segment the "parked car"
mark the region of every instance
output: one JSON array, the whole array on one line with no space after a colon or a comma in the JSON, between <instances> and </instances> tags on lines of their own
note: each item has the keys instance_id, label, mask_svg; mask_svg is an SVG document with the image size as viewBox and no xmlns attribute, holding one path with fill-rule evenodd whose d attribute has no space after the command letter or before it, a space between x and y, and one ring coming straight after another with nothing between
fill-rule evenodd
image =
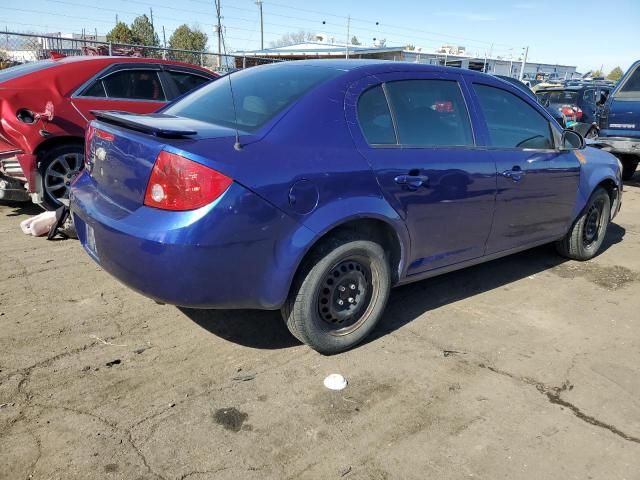
<instances>
[{"instance_id":1,"label":"parked car","mask_svg":"<svg viewBox=\"0 0 640 480\"><path fill-rule=\"evenodd\" d=\"M532 98L536 101L539 101L533 91L523 82L519 80L512 77L500 75L495 75L496 77L513 85L520 89L524 93ZM567 125L567 118L561 110L554 108L547 109L551 115L558 123L561 127L565 128Z\"/></svg>"},{"instance_id":2,"label":"parked car","mask_svg":"<svg viewBox=\"0 0 640 480\"><path fill-rule=\"evenodd\" d=\"M93 110L122 110L140 113L153 112L175 98L217 77L206 69L178 62L141 58L84 56L46 60L25 64L0 71L0 199L28 200L28 193L34 201L49 210L58 208L61 199L67 197L71 178L82 168L84 132L89 121L94 118Z\"/></svg>"},{"instance_id":3,"label":"parked car","mask_svg":"<svg viewBox=\"0 0 640 480\"><path fill-rule=\"evenodd\" d=\"M586 138L593 139L598 136L598 117L602 103L602 99L607 97L612 89L607 85L585 84L580 86L547 88L538 90L536 94L541 104L552 111L560 111L566 117L566 127L576 131Z\"/></svg>"},{"instance_id":4,"label":"parked car","mask_svg":"<svg viewBox=\"0 0 640 480\"><path fill-rule=\"evenodd\" d=\"M102 111L87 131L87 167L71 188L71 210L81 243L92 258L122 282L157 301L196 308L245 308L280 309L292 334L322 353L342 352L363 340L382 316L390 288L555 241L561 254L582 261L593 257L601 247L610 219L619 211L622 189L619 161L607 152L584 147L583 137L572 131L563 131L540 104L506 82L478 72L409 63L325 60L292 62L248 68L206 86L151 116Z\"/></svg>"},{"instance_id":5,"label":"parked car","mask_svg":"<svg viewBox=\"0 0 640 480\"><path fill-rule=\"evenodd\" d=\"M600 125L599 137L597 141L600 147L607 151L614 153L621 160L623 167L623 179L628 180L632 178L640 160L640 61L634 63L618 83L616 87L604 103L599 121Z\"/></svg>"}]
</instances>

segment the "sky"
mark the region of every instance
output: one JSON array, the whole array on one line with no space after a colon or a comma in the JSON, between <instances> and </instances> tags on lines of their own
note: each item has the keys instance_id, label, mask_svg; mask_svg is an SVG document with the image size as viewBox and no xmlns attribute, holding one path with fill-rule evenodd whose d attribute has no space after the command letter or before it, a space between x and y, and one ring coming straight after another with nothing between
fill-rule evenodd
<instances>
[{"instance_id":1,"label":"sky","mask_svg":"<svg viewBox=\"0 0 640 480\"><path fill-rule=\"evenodd\" d=\"M624 70L640 57L640 0L515 0L508 2L497 0L461 0L436 2L425 0L326 0L313 2L298 0L263 0L265 46L289 32L305 31L328 34L340 43L347 39L347 18L351 15L350 36L356 36L363 45L373 44L373 38L385 38L387 46L415 45L428 52L444 44L462 45L472 54L519 58L525 45L529 47L529 60L539 62L577 66L580 72L603 68L606 73L618 65ZM20 32L81 32L83 28L88 32L107 33L113 26L117 15L119 20L129 23L139 14L148 14L153 7L154 24L162 40L162 29L164 25L167 40L174 29L184 23L198 26L209 35L210 50L218 49L214 27L216 21L214 0L103 0L93 6L82 0L0 0L3 13L0 28ZM259 10L255 0L220 0L227 51L260 49L260 29Z\"/></svg>"}]
</instances>

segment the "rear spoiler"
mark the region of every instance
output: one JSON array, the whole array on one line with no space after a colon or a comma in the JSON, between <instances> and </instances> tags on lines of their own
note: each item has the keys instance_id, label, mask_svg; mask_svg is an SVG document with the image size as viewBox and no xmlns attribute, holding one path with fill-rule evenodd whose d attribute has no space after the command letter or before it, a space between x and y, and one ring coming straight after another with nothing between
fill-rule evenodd
<instances>
[{"instance_id":1,"label":"rear spoiler","mask_svg":"<svg viewBox=\"0 0 640 480\"><path fill-rule=\"evenodd\" d=\"M197 131L190 129L180 128L180 118L171 115L161 114L148 114L144 115L127 112L117 111L90 111L94 116L102 122L126 128L159 137L172 138L189 137L197 134Z\"/></svg>"}]
</instances>

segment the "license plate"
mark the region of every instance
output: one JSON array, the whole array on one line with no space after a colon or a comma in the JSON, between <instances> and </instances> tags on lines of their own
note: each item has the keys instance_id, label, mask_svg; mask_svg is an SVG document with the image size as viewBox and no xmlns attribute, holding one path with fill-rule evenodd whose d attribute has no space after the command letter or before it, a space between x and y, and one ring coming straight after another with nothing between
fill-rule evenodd
<instances>
[{"instance_id":1,"label":"license plate","mask_svg":"<svg viewBox=\"0 0 640 480\"><path fill-rule=\"evenodd\" d=\"M86 245L87 249L97 257L97 250L96 246L95 235L93 227L88 224L86 224Z\"/></svg>"}]
</instances>

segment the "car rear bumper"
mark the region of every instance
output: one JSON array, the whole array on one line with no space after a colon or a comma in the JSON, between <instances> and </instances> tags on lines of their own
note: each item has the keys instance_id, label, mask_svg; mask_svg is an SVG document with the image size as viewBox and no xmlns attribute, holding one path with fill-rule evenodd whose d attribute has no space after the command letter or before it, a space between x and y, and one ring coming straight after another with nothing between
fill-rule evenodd
<instances>
[{"instance_id":1,"label":"car rear bumper","mask_svg":"<svg viewBox=\"0 0 640 480\"><path fill-rule=\"evenodd\" d=\"M310 231L250 191L235 183L214 203L193 211L173 212L142 206L132 212L121 209L99 194L89 174L82 173L72 187L71 208L78 236L84 248L97 263L123 283L137 291L160 302L195 308L248 308L275 309L280 307L286 298L297 261L312 236ZM88 226L93 232L93 239L88 242Z\"/></svg>"}]
</instances>

